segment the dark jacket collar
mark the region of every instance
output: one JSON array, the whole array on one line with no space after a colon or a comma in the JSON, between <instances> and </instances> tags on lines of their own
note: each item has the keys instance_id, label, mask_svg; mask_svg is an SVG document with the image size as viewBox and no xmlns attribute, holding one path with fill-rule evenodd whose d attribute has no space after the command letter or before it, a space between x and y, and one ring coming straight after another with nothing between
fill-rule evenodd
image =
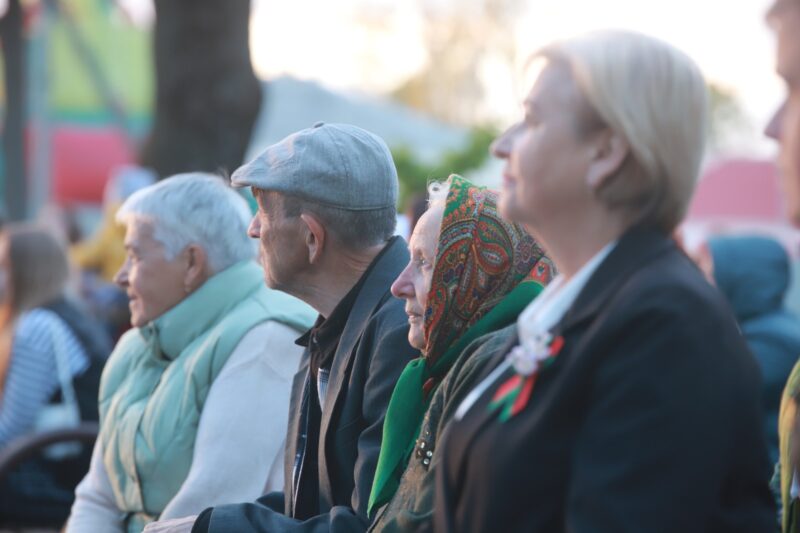
<instances>
[{"instance_id":1,"label":"dark jacket collar","mask_svg":"<svg viewBox=\"0 0 800 533\"><path fill-rule=\"evenodd\" d=\"M316 381L320 368L330 369L336 350L352 309L365 282L383 252L383 250L373 261L355 284L335 307L333 311L326 317L319 315L314 325L305 334L295 341L296 344L309 349L310 357L310 367L311 375Z\"/></svg>"},{"instance_id":2,"label":"dark jacket collar","mask_svg":"<svg viewBox=\"0 0 800 533\"><path fill-rule=\"evenodd\" d=\"M353 303L337 349L337 358L334 362L334 367L338 366L336 362L348 357L375 309L386 297L390 297L390 287L408 263L407 243L400 236L395 236L388 243L371 265L360 282L361 286Z\"/></svg>"},{"instance_id":3,"label":"dark jacket collar","mask_svg":"<svg viewBox=\"0 0 800 533\"><path fill-rule=\"evenodd\" d=\"M637 226L626 231L619 240L614 248L589 279L569 310L555 329L563 332L596 315L633 272L646 263L676 246L673 240L659 230L646 226Z\"/></svg>"},{"instance_id":4,"label":"dark jacket collar","mask_svg":"<svg viewBox=\"0 0 800 533\"><path fill-rule=\"evenodd\" d=\"M298 345L307 348L313 335L317 335L319 342L333 342L338 343L353 307L358 298L362 288L370 277L371 272L381 263L381 259L391 247L396 239L403 239L394 236L387 244L375 257L355 284L335 307L328 317L319 315L314 325L294 342Z\"/></svg>"},{"instance_id":5,"label":"dark jacket collar","mask_svg":"<svg viewBox=\"0 0 800 533\"><path fill-rule=\"evenodd\" d=\"M391 239L365 275L362 286L352 307L340 339L332 364L328 389L326 395L326 405L333 405L341 391L346 369L352 356L353 349L369 321L370 316L378 305L390 295L390 286L406 266L409 257L406 242L400 237L396 236ZM324 413L322 423L322 434L324 435L334 409L330 408Z\"/></svg>"},{"instance_id":6,"label":"dark jacket collar","mask_svg":"<svg viewBox=\"0 0 800 533\"><path fill-rule=\"evenodd\" d=\"M354 355L354 349L367 326L374 311L391 296L390 289L392 283L407 265L409 258L406 241L396 235L387 244L382 252L374 261L354 302L334 357L330 372L330 379L325 398L326 409L322 414L319 442L323 445L319 457L321 464L320 471L327 471L326 443L333 413L337 410L336 403L342 399L347 370ZM332 492L330 480L323 477L320 481L320 501L330 505L329 496Z\"/></svg>"}]
</instances>

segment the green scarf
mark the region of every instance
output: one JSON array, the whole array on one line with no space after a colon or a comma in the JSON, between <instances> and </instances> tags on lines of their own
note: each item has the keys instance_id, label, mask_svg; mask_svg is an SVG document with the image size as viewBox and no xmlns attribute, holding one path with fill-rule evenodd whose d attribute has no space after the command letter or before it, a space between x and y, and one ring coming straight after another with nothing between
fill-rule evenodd
<instances>
[{"instance_id":1,"label":"green scarf","mask_svg":"<svg viewBox=\"0 0 800 533\"><path fill-rule=\"evenodd\" d=\"M425 355L409 363L401 375L389 403L384 424L382 445L368 507L370 517L380 507L390 501L407 466L435 387L441 382L464 349L478 337L512 324L521 312L539 293L553 275L553 267L539 246L521 227L502 220L497 211L496 194L454 175L450 179L450 188L445 207L425 316Z\"/></svg>"}]
</instances>

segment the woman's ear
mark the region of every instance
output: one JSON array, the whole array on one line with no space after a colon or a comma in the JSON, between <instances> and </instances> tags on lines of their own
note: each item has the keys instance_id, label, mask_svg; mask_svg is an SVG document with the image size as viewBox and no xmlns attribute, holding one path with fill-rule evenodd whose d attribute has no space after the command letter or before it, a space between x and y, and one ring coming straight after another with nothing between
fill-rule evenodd
<instances>
[{"instance_id":1,"label":"woman's ear","mask_svg":"<svg viewBox=\"0 0 800 533\"><path fill-rule=\"evenodd\" d=\"M184 251L186 263L186 269L184 279L184 291L188 294L192 292L200 286L206 280L209 275L209 271L208 256L206 251L202 246L192 243Z\"/></svg>"},{"instance_id":2,"label":"woman's ear","mask_svg":"<svg viewBox=\"0 0 800 533\"><path fill-rule=\"evenodd\" d=\"M600 188L606 180L615 174L620 168L629 154L630 150L628 142L616 133L609 129L606 129L597 135L594 145L594 150L586 178L588 186L594 191Z\"/></svg>"},{"instance_id":3,"label":"woman's ear","mask_svg":"<svg viewBox=\"0 0 800 533\"><path fill-rule=\"evenodd\" d=\"M300 218L304 224L305 242L308 252L308 258L309 264L315 264L321 259L327 235L324 227L316 217L308 213L302 213Z\"/></svg>"}]
</instances>

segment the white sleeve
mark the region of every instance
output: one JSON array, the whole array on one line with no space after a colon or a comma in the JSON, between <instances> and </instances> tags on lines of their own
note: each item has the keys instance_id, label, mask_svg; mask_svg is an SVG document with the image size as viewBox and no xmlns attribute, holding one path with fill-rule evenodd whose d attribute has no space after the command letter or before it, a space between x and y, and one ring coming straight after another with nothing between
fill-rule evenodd
<instances>
[{"instance_id":1,"label":"white sleeve","mask_svg":"<svg viewBox=\"0 0 800 533\"><path fill-rule=\"evenodd\" d=\"M95 444L88 473L76 488L75 498L68 521L63 533L84 533L90 531L94 533L124 533L123 522L124 514L117 507L114 499L113 492L103 461L103 449L99 437Z\"/></svg>"},{"instance_id":2,"label":"white sleeve","mask_svg":"<svg viewBox=\"0 0 800 533\"><path fill-rule=\"evenodd\" d=\"M254 500L268 490L283 487L283 462L290 390L293 377L297 370L303 349L294 343L298 332L277 322L268 321L252 329L239 343L210 388L199 422L191 469L181 488L161 514L160 520L198 514L210 506Z\"/></svg>"}]
</instances>

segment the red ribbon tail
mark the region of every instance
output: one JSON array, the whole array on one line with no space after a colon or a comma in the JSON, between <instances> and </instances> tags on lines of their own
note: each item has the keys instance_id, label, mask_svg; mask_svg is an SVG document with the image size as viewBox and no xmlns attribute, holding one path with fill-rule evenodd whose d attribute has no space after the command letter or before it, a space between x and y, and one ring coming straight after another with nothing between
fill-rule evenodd
<instances>
[{"instance_id":1,"label":"red ribbon tail","mask_svg":"<svg viewBox=\"0 0 800 533\"><path fill-rule=\"evenodd\" d=\"M564 344L564 340L563 336L558 336L552 343L550 347L549 355L552 357L558 354L562 348Z\"/></svg>"},{"instance_id":2,"label":"red ribbon tail","mask_svg":"<svg viewBox=\"0 0 800 533\"><path fill-rule=\"evenodd\" d=\"M521 375L516 374L509 379L499 387L492 399L492 403L500 400L506 396L516 388L520 385Z\"/></svg>"},{"instance_id":3,"label":"red ribbon tail","mask_svg":"<svg viewBox=\"0 0 800 533\"><path fill-rule=\"evenodd\" d=\"M510 416L514 416L522 410L529 401L538 373L535 373L528 377L523 385L522 389L516 398L511 409Z\"/></svg>"}]
</instances>

